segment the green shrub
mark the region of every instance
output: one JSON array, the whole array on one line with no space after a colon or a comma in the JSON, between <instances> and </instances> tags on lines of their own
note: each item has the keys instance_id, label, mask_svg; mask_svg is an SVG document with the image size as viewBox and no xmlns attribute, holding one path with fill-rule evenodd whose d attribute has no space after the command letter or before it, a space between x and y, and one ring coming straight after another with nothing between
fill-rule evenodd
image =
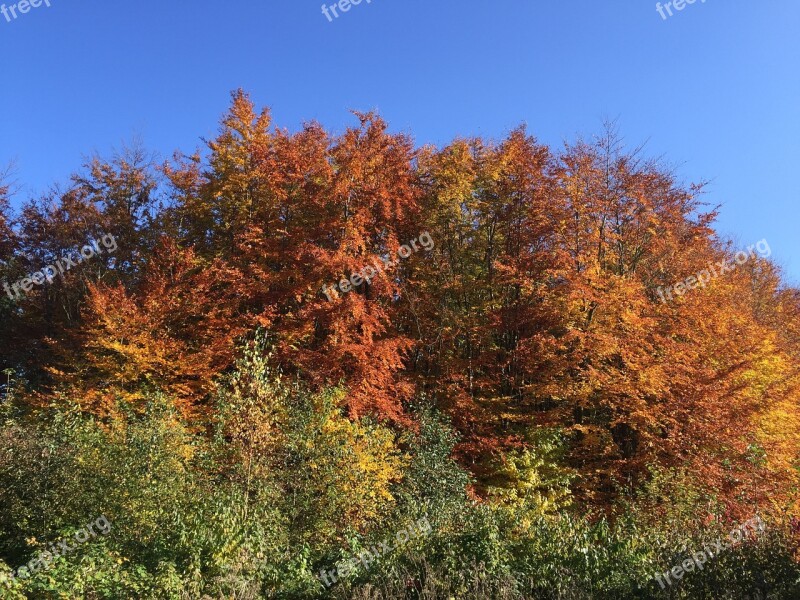
<instances>
[{"instance_id":1,"label":"green shrub","mask_svg":"<svg viewBox=\"0 0 800 600\"><path fill-rule=\"evenodd\" d=\"M415 412L419 427L398 437L389 427L369 420L351 421L341 412L343 390L312 393L273 374L260 353L251 348L218 392L213 432L192 430L170 406L169 400L153 393L144 412L125 411L107 422L63 408L24 417L6 405L0 424L0 575L24 564L50 545L104 514L112 524L110 534L91 539L32 576L0 584L1 598L175 599L342 598L605 600L623 598L772 598L776 600L799 598L798 527L780 518L766 519L765 532L719 554L663 591L654 579L709 543L726 535L736 524L720 518L713 498L707 498L685 472L655 470L649 483L631 495L615 519L589 518L568 492L572 474L561 465L557 433L535 435L527 452L508 454L499 464L488 498L480 501L469 495L470 475L452 458L457 439L447 419L424 405ZM316 575L383 543L391 546L327 589ZM416 535L397 536L424 518L430 527Z\"/></svg>"}]
</instances>

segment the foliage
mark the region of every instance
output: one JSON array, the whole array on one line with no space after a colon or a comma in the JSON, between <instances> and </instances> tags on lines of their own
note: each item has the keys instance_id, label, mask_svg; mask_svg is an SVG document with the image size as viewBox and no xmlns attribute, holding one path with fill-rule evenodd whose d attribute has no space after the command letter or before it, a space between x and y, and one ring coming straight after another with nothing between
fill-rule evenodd
<instances>
[{"instance_id":1,"label":"foliage","mask_svg":"<svg viewBox=\"0 0 800 600\"><path fill-rule=\"evenodd\" d=\"M652 578L734 527L721 513L712 520L687 518L699 495L685 482L681 508L654 518L663 493L682 479L654 472L651 485L629 503L627 515L614 521L590 519L572 511L566 501L549 505L547 499L562 498L567 479L558 463L558 436L546 435L523 456L532 458L513 490L482 503L467 493L471 478L451 456L458 439L447 419L422 402L415 410L420 428L398 442L386 428L373 423L348 421L338 408L343 392L311 393L271 371L261 345L253 344L218 393L220 421L215 436L191 431L163 396L152 396L144 413L130 410L104 422L73 411L54 410L24 421L7 415L0 429L0 470L2 530L0 553L6 565L21 566L51 543L65 538L101 513L113 524L110 533L81 545L29 579L17 578L3 593L10 598L316 598L472 597L479 598L660 598ZM731 599L768 591L791 599L800 570L793 556L800 546L798 530L777 519L768 521L765 533L715 558L672 590L674 598L695 598L724 586ZM370 564L326 591L314 574L388 541L393 544ZM431 527L396 544L399 533L424 516Z\"/></svg>"},{"instance_id":2,"label":"foliage","mask_svg":"<svg viewBox=\"0 0 800 600\"><path fill-rule=\"evenodd\" d=\"M564 442L558 432L541 430L536 432L536 440L531 448L526 448L521 451L514 451L505 456L502 465L495 469L495 477L501 481L501 485L489 488L490 497L498 503L510 508L518 519L528 520L557 512L570 506L572 502L570 485L575 477L573 471L560 465Z\"/></svg>"},{"instance_id":3,"label":"foliage","mask_svg":"<svg viewBox=\"0 0 800 600\"><path fill-rule=\"evenodd\" d=\"M521 126L497 142L473 137L420 148L374 113L355 113L356 123L337 135L312 122L293 132L274 127L271 115L239 89L206 149L159 164L137 144L108 159L95 156L69 182L11 210L12 187L0 176L0 278L14 284L101 234L114 234L119 247L17 297L0 293L0 556L7 566L23 564L39 549L103 513L115 524L114 535L86 546L8 592L39 598L359 597L652 598L651 577L732 523L763 513L770 533L733 549L670 591L671 597L796 596L798 493L800 481L800 296L764 252L686 293L663 299L663 290L735 257L739 248L713 231L716 212L702 203L703 184L685 185L665 166L623 146L612 124L596 137L549 149ZM424 517L432 531L400 546L326 591L314 573L379 543ZM328 300L322 289L390 256L425 232L435 242L382 275L353 281L353 292Z\"/></svg>"}]
</instances>

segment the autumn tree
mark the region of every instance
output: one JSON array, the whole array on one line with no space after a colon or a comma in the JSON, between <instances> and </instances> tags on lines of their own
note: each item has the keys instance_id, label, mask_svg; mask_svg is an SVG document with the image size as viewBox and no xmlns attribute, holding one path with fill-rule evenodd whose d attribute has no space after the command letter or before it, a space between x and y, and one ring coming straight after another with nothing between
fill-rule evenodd
<instances>
[{"instance_id":1,"label":"autumn tree","mask_svg":"<svg viewBox=\"0 0 800 600\"><path fill-rule=\"evenodd\" d=\"M610 508L620 489L643 482L653 465L686 467L734 509L788 497L797 481L798 386L798 298L771 261L756 256L688 293L666 298L660 290L734 257L738 248L713 232L716 210L703 204L703 185L686 185L641 148L627 149L612 125L596 138L550 149L520 127L498 141L459 138L441 148L416 147L408 135L393 133L375 113L355 113L356 124L335 136L313 121L292 132L275 127L268 109L259 109L242 90L235 92L216 136L202 149L160 165L136 146L109 160L93 159L67 190L56 190L23 206L18 225L12 227L4 190L0 196L0 247L3 271L16 278L38 269L90 237L109 231L119 238L118 254L92 261L13 305L4 302L4 332L14 343L2 360L31 373L31 399L51 401L66 392L96 414L112 414L123 403L140 406L150 388L162 391L200 426L213 418L213 389L237 361L237 349L259 329L268 331L273 367L307 384L313 393L341 387L341 407L317 406L341 436L356 439L359 433L340 420L339 407L356 423L368 416L395 427L414 427L408 403L418 396L447 414L462 435L457 455L479 476L479 491L486 491L499 464L518 477L511 490L537 482L534 442L542 431L559 430L565 439L565 460L578 474L573 487L579 499ZM350 293L331 292L330 287L388 256L426 231L435 247L402 260L390 271L352 284Z\"/></svg>"}]
</instances>

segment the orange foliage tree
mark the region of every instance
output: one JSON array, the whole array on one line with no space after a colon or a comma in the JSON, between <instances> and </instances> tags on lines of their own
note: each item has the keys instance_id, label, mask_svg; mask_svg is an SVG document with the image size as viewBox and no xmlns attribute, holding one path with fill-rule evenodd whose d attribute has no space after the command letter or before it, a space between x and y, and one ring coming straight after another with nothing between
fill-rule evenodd
<instances>
[{"instance_id":1,"label":"orange foliage tree","mask_svg":"<svg viewBox=\"0 0 800 600\"><path fill-rule=\"evenodd\" d=\"M411 425L407 402L423 395L451 416L463 435L460 453L479 475L502 451L526 445L537 429L557 427L568 437L570 462L581 476L575 487L584 498L605 506L620 488L644 476L647 465L683 466L733 508L785 499L797 484L800 293L783 285L779 269L766 258L754 258L688 293L664 302L658 291L731 257L737 249L713 233L715 211L702 208L702 185L687 187L639 150L625 151L611 126L598 138L551 150L520 127L498 143L460 138L442 148L416 148L409 136L391 133L378 115L356 113L358 124L335 137L313 122L293 133L273 127L271 116L238 90L216 136L201 153L182 155L156 168L143 150L131 150L109 162L94 159L69 191L27 204L16 231L9 230L0 192L0 249L6 270L33 268L89 233L104 230L119 237L120 257L96 264L29 297L8 318L4 331L23 341L14 351L4 350L4 362L25 372L33 391L46 398L66 389L96 413L112 412L119 401L139 402L146 387L163 390L186 412L204 419L215 380L235 363L236 347L258 327L268 330L275 366L319 388L344 385L350 418L370 414L397 426ZM356 284L352 292L328 300L321 290L390 254L423 232L431 234L435 249L414 254L386 275Z\"/></svg>"}]
</instances>

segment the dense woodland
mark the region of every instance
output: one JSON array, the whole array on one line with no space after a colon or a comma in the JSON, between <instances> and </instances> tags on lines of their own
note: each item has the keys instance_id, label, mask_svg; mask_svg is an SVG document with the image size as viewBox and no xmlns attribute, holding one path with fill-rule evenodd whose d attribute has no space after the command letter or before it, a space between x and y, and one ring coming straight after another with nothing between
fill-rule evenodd
<instances>
[{"instance_id":1,"label":"dense woodland","mask_svg":"<svg viewBox=\"0 0 800 600\"><path fill-rule=\"evenodd\" d=\"M16 299L0 296L0 572L17 569L44 546L105 514L114 529L43 570L0 587L11 598L799 598L800 548L800 291L787 286L775 261L759 256L666 303L657 293L758 241L721 239L712 229L717 209L703 203L703 185L688 185L643 149L628 150L610 125L598 136L550 149L521 127L499 142L459 138L443 148L417 147L409 135L391 133L379 115L356 113L353 127L336 136L312 122L293 133L280 128L240 90L222 119L218 135L195 152L161 160L135 145L108 159L94 157L69 180L12 211L13 177L0 184L0 281L16 282L91 240L111 233L118 246ZM652 579L757 514L767 527L664 590ZM317 575L425 516L432 528L329 587ZM330 300L321 289L390 254L426 232L436 245L398 262L396 268Z\"/></svg>"}]
</instances>

